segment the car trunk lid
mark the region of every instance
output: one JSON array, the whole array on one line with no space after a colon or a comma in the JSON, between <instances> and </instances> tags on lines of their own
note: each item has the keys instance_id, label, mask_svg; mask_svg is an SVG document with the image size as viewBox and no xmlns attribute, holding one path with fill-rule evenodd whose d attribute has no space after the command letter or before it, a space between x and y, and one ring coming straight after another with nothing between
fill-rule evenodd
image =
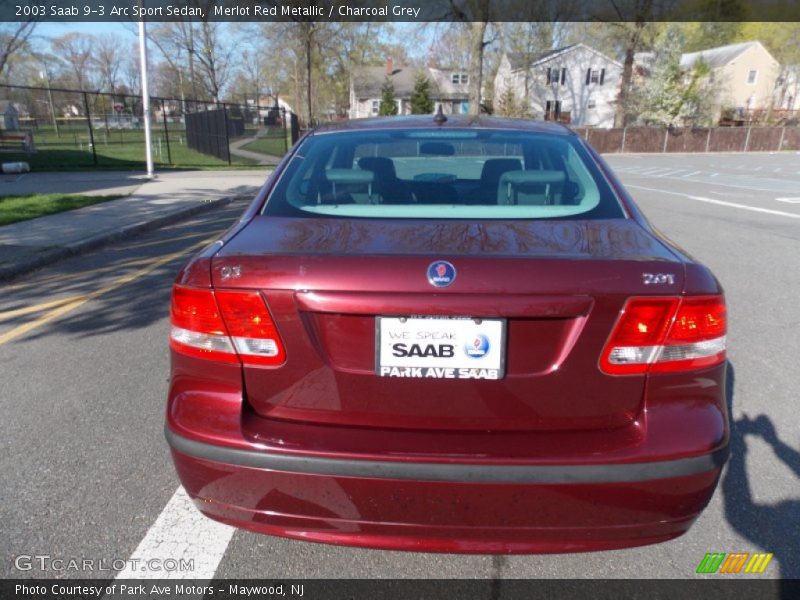
<instances>
[{"instance_id":1,"label":"car trunk lid","mask_svg":"<svg viewBox=\"0 0 800 600\"><path fill-rule=\"evenodd\" d=\"M659 293L680 294L684 277L681 262L660 242L631 220L495 222L438 222L257 217L214 256L211 275L215 287L261 290L286 346L287 362L279 368L244 367L246 396L254 411L264 416L308 422L390 428L488 430L581 429L622 426L635 419L641 408L645 377L615 377L602 374L596 364L626 297L654 293L643 273L670 274L671 284L659 286ZM385 323L400 327L400 320L445 319L500 323L491 344L501 346L499 377L447 379L445 371L409 371L410 377L378 376L389 350L377 346L383 318L383 335L392 334ZM427 275L432 261L448 260L457 270L453 283L445 288L432 287ZM435 321L435 331L451 328L448 321ZM438 344L420 344L418 354L428 352ZM415 364L424 366L429 356L414 356Z\"/></svg>"}]
</instances>

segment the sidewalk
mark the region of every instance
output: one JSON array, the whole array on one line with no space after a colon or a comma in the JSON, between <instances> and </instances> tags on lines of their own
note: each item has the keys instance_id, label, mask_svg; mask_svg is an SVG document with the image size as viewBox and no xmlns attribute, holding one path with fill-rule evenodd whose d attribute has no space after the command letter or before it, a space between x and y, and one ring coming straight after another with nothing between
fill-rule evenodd
<instances>
[{"instance_id":1,"label":"sidewalk","mask_svg":"<svg viewBox=\"0 0 800 600\"><path fill-rule=\"evenodd\" d=\"M230 201L237 196L246 195L253 196L266 179L268 170L204 171L159 173L155 179L149 180L141 173L34 173L0 177L0 195L39 193L58 191L91 194L131 194L124 198L0 227L0 281L7 280L32 270L115 240L185 218L193 214Z\"/></svg>"},{"instance_id":2,"label":"sidewalk","mask_svg":"<svg viewBox=\"0 0 800 600\"><path fill-rule=\"evenodd\" d=\"M282 157L278 157L244 149L242 147L258 139L258 135L254 138L246 138L230 143L229 148L231 155L238 156L256 161L258 165L273 166L277 166L282 159Z\"/></svg>"}]
</instances>

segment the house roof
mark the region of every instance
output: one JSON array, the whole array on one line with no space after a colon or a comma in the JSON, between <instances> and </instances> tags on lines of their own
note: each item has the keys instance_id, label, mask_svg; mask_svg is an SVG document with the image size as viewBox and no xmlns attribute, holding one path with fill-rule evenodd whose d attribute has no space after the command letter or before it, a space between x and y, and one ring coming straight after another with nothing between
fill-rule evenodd
<instances>
[{"instance_id":1,"label":"house roof","mask_svg":"<svg viewBox=\"0 0 800 600\"><path fill-rule=\"evenodd\" d=\"M740 43L727 45L703 50L695 52L682 54L680 61L680 67L684 69L690 69L701 60L711 68L717 68L722 67L728 64L744 52L752 47L759 46L763 47L759 41L749 41Z\"/></svg>"},{"instance_id":2,"label":"house roof","mask_svg":"<svg viewBox=\"0 0 800 600\"><path fill-rule=\"evenodd\" d=\"M555 49L536 55L529 55L525 53L508 53L507 56L512 70L517 70L526 68L556 55L567 51L577 46L577 44L570 45Z\"/></svg>"},{"instance_id":3,"label":"house roof","mask_svg":"<svg viewBox=\"0 0 800 600\"><path fill-rule=\"evenodd\" d=\"M376 97L381 96L381 89L387 76L385 66L378 66L374 67L364 67L354 72L353 77L353 85L356 96L363 98ZM396 96L402 96L409 95L413 89L417 70L410 67L397 67L392 71L391 78Z\"/></svg>"},{"instance_id":4,"label":"house roof","mask_svg":"<svg viewBox=\"0 0 800 600\"><path fill-rule=\"evenodd\" d=\"M621 66L619 62L614 60L595 49L582 43L577 43L551 50L529 58L525 53L508 53L507 56L512 71L532 67L547 61L560 55L568 53L579 48L583 48L611 62ZM531 59L528 62L527 58Z\"/></svg>"},{"instance_id":5,"label":"house roof","mask_svg":"<svg viewBox=\"0 0 800 600\"><path fill-rule=\"evenodd\" d=\"M463 71L428 68L422 69L402 66L394 68L391 77L396 98L409 98L413 90L417 74L421 72L426 75L431 83L431 96L435 99L466 99L468 95L468 84L452 84L452 74ZM381 96L381 90L387 76L385 66L359 68L353 73L352 82L354 92L357 98L376 98Z\"/></svg>"}]
</instances>

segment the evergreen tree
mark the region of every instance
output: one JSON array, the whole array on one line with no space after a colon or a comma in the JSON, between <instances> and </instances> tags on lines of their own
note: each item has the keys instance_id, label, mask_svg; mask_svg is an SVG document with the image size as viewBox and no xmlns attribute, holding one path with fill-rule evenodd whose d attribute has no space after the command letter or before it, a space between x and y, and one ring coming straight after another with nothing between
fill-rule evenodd
<instances>
[{"instance_id":1,"label":"evergreen tree","mask_svg":"<svg viewBox=\"0 0 800 600\"><path fill-rule=\"evenodd\" d=\"M526 109L524 101L520 102L511 87L508 87L497 100L497 114L501 116L517 118L528 118L530 115L528 110Z\"/></svg>"},{"instance_id":2,"label":"evergreen tree","mask_svg":"<svg viewBox=\"0 0 800 600\"><path fill-rule=\"evenodd\" d=\"M393 81L387 76L381 89L381 98L379 108L379 115L386 116L396 115L398 111Z\"/></svg>"},{"instance_id":3,"label":"evergreen tree","mask_svg":"<svg viewBox=\"0 0 800 600\"><path fill-rule=\"evenodd\" d=\"M649 125L678 126L708 124L712 122L718 93L715 86L709 79L710 68L706 63L699 61L687 72L680 67L680 50L683 45L683 39L677 27L670 27L662 33L661 40L664 44L659 47L649 75L635 95L633 104L637 110L640 122ZM672 40L673 44L665 43Z\"/></svg>"},{"instance_id":4,"label":"evergreen tree","mask_svg":"<svg viewBox=\"0 0 800 600\"><path fill-rule=\"evenodd\" d=\"M416 74L414 87L410 99L410 104L411 114L430 114L434 112L434 103L430 94L430 81L423 71Z\"/></svg>"}]
</instances>

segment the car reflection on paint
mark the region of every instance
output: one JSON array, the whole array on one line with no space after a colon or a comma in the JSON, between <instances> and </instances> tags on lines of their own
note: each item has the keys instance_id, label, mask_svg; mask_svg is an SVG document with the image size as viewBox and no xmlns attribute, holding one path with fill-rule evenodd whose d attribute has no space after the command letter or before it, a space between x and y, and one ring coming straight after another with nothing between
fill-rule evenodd
<instances>
[{"instance_id":1,"label":"car reflection on paint","mask_svg":"<svg viewBox=\"0 0 800 600\"><path fill-rule=\"evenodd\" d=\"M571 131L558 125L492 118L419 116L353 121L320 127L301 140L278 167L241 220L222 240L194 257L180 272L173 287L170 342L172 362L166 429L178 475L199 509L209 517L253 531L311 541L405 550L489 553L567 552L627 547L664 541L685 533L710 500L727 454L728 419L724 402L726 314L722 289L710 271L654 231L599 155Z\"/></svg>"}]
</instances>

